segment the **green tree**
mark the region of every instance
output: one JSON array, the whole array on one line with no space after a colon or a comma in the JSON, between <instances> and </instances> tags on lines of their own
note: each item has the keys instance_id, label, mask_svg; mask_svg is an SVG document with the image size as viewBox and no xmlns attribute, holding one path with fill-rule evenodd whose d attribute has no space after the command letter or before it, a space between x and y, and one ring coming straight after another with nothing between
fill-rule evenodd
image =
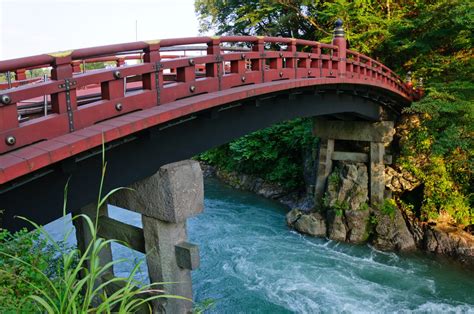
<instances>
[{"instance_id":1,"label":"green tree","mask_svg":"<svg viewBox=\"0 0 474 314\"><path fill-rule=\"evenodd\" d=\"M422 219L434 218L441 212L447 212L459 223L468 224L474 222L474 193L473 189L474 129L473 36L474 2L467 0L403 0L399 1L361 0L274 0L195 0L195 8L201 23L201 31L232 35L262 35L291 37L330 42L332 25L337 18L343 18L347 38L351 49L367 54L380 61L402 75L412 70L414 79L425 78L426 96L422 101L414 103L405 113L420 115L421 122L411 128L408 136L400 148L401 156L396 162L400 166L412 171L422 182L424 201L419 213ZM278 147L278 143L265 143L266 132L262 131L216 150L212 153L221 160L239 160L238 166L231 162L226 162L227 167L259 172L258 166L248 167L245 163L260 163L263 152L272 145ZM280 161L266 158L266 167L276 169ZM277 136L270 140L283 143L287 139ZM295 163L294 157L281 157ZM263 147L249 142L261 141ZM285 169L301 169L292 165ZM264 155L273 156L268 150ZM237 146L247 149L231 149ZM287 154L298 154L296 150Z\"/></svg>"}]
</instances>

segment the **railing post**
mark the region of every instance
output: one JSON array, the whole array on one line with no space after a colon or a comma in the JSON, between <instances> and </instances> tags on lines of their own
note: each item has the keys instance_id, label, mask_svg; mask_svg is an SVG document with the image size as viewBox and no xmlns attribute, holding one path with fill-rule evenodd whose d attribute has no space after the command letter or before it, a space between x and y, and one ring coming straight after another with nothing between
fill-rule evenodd
<instances>
[{"instance_id":1,"label":"railing post","mask_svg":"<svg viewBox=\"0 0 474 314\"><path fill-rule=\"evenodd\" d=\"M296 57L297 54L296 39L292 38L292 40L290 44L288 44L287 51L289 51L292 53L292 57L290 58L286 58L286 62L285 67L288 68L294 68L294 70L292 73L292 78L296 78L297 76L297 68L298 66L296 62L297 58Z\"/></svg>"},{"instance_id":2,"label":"railing post","mask_svg":"<svg viewBox=\"0 0 474 314\"><path fill-rule=\"evenodd\" d=\"M75 83L72 79L73 75L73 71L71 63L72 61L71 55L73 51L68 51L68 52L52 54L55 59L52 66L51 77L52 80L63 81L58 85L63 91L51 95L52 112L60 114L67 113L70 132L74 132L75 128L73 113L77 108L77 104Z\"/></svg>"},{"instance_id":3,"label":"railing post","mask_svg":"<svg viewBox=\"0 0 474 314\"><path fill-rule=\"evenodd\" d=\"M345 38L345 34L344 30L342 26L344 22L340 19L338 19L335 24L334 35L332 43L333 45L338 46L337 56L338 60L338 71L339 77L345 77L346 75L346 57L347 43Z\"/></svg>"},{"instance_id":4,"label":"railing post","mask_svg":"<svg viewBox=\"0 0 474 314\"><path fill-rule=\"evenodd\" d=\"M145 63L152 63L155 71L152 73L142 74L143 89L156 90L156 105L161 105L161 93L163 86L163 75L162 66L160 62L161 58L159 50L160 50L160 41L159 40L155 41L147 41L148 47L144 49L145 55L144 53L143 59ZM117 64L119 67L120 63L120 58Z\"/></svg>"},{"instance_id":5,"label":"railing post","mask_svg":"<svg viewBox=\"0 0 474 314\"><path fill-rule=\"evenodd\" d=\"M252 47L252 51L257 52L259 52L259 59L252 59L251 61L251 65L252 71L261 71L261 79L262 83L265 82L265 66L266 62L264 50L264 37L262 36L257 36L258 40L257 38L256 44L255 42Z\"/></svg>"},{"instance_id":6,"label":"railing post","mask_svg":"<svg viewBox=\"0 0 474 314\"><path fill-rule=\"evenodd\" d=\"M218 77L218 90L222 90L222 78L224 71L225 73L224 65L222 60L220 44L220 38L216 36L217 37L211 37L211 41L207 45L207 55L213 55L216 61L212 63L206 63L205 68L206 66L206 77Z\"/></svg>"},{"instance_id":7,"label":"railing post","mask_svg":"<svg viewBox=\"0 0 474 314\"><path fill-rule=\"evenodd\" d=\"M0 132L15 128L19 126L18 118L18 114L17 107L16 103L11 103L11 98L7 94L3 94L0 100ZM5 138L6 144L12 146L16 143L8 143L7 139Z\"/></svg>"}]
</instances>

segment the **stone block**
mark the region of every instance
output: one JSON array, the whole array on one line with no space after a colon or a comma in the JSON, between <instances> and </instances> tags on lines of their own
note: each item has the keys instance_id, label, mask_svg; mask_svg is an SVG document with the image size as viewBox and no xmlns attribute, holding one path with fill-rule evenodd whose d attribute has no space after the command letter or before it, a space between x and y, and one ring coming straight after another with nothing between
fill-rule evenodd
<instances>
[{"instance_id":1,"label":"stone block","mask_svg":"<svg viewBox=\"0 0 474 314\"><path fill-rule=\"evenodd\" d=\"M203 175L199 163L192 160L186 160L162 166L156 174L150 177L135 183L130 186L130 190L121 190L114 194L109 200L110 204L138 212L149 217L172 223L183 222L188 218L202 212L204 201Z\"/></svg>"},{"instance_id":2,"label":"stone block","mask_svg":"<svg viewBox=\"0 0 474 314\"><path fill-rule=\"evenodd\" d=\"M184 269L193 270L198 268L200 264L199 249L197 245L187 242L183 242L176 245L175 248L176 259L178 266Z\"/></svg>"},{"instance_id":3,"label":"stone block","mask_svg":"<svg viewBox=\"0 0 474 314\"><path fill-rule=\"evenodd\" d=\"M326 139L344 140L363 141L369 141L387 143L391 142L395 133L394 125L394 121L383 121L372 123L373 122L357 121L346 121L332 120L316 119L314 123L313 132L315 136Z\"/></svg>"}]
</instances>

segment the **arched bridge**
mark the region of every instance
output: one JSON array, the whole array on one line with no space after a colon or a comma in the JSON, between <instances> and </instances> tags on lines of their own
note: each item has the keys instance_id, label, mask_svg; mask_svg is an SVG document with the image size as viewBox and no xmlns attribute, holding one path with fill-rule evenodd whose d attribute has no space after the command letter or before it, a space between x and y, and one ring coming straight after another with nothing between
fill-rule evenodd
<instances>
[{"instance_id":1,"label":"arched bridge","mask_svg":"<svg viewBox=\"0 0 474 314\"><path fill-rule=\"evenodd\" d=\"M2 225L16 230L22 223L13 219L14 215L27 216L43 224L61 215L64 184L70 178L68 204L69 208L79 208L96 199L100 174L102 141L107 151L108 169L105 187L126 186L155 172L163 164L186 158L240 136L275 123L298 117L327 116L337 119L377 121L398 115L401 109L420 97L420 91L414 89L383 64L347 48L340 26L331 44L290 38L233 36L169 39L102 46L0 61L0 73L7 73L8 80L0 85L0 209L4 210ZM86 70L91 62L107 62L111 67L97 70ZM49 76L27 77L24 73L37 73L39 68Z\"/></svg>"}]
</instances>

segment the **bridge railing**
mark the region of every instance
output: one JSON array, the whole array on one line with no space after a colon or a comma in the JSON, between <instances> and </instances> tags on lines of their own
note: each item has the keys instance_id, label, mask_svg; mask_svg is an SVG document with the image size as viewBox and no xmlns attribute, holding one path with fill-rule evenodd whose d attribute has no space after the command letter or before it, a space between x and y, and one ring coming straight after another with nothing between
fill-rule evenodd
<instances>
[{"instance_id":1,"label":"bridge railing","mask_svg":"<svg viewBox=\"0 0 474 314\"><path fill-rule=\"evenodd\" d=\"M42 67L52 67L50 80L0 90L0 154L41 141L69 133L124 114L153 107L196 95L221 91L240 86L298 79L314 79L338 82L363 84L369 82L397 93L410 100L415 94L392 71L378 62L342 46L297 39L273 37L235 36L197 37L129 43L81 49L66 52L0 61L0 73ZM44 115L31 115L27 121L19 119L19 104L26 101L41 103L41 99L49 99ZM169 49L177 51L186 45L204 45L205 54L181 56L169 55ZM89 62L101 62L115 61L116 67L84 72L77 65ZM138 57L144 62L128 65L124 60ZM84 92L83 88L97 86L95 91Z\"/></svg>"}]
</instances>

